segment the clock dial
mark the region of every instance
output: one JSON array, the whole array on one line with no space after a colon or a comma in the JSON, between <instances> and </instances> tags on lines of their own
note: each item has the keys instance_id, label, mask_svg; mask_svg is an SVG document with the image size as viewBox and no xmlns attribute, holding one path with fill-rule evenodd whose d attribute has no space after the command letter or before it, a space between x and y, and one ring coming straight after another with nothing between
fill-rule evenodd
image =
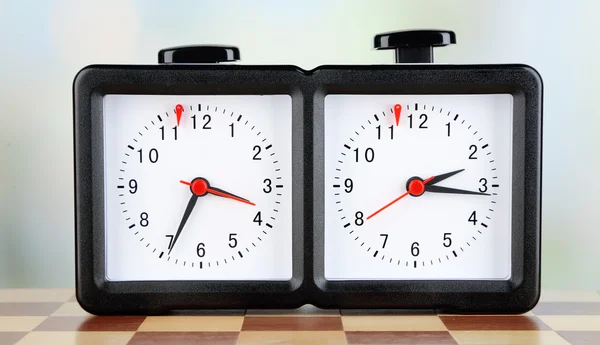
<instances>
[{"instance_id":1,"label":"clock dial","mask_svg":"<svg viewBox=\"0 0 600 345\"><path fill-rule=\"evenodd\" d=\"M512 95L328 95L325 101L325 277L332 280L360 279L510 279L511 199L511 165Z\"/></svg>"},{"instance_id":2,"label":"clock dial","mask_svg":"<svg viewBox=\"0 0 600 345\"><path fill-rule=\"evenodd\" d=\"M105 141L105 173L107 278L114 281L133 280L288 280L292 273L291 240L291 102L290 96L181 96L109 95L104 97Z\"/></svg>"}]
</instances>

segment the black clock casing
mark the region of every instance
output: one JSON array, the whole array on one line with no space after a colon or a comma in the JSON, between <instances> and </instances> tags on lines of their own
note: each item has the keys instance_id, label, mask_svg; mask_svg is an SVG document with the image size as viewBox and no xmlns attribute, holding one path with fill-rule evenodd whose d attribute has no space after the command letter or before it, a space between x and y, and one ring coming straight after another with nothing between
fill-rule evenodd
<instances>
[{"instance_id":1,"label":"black clock casing","mask_svg":"<svg viewBox=\"0 0 600 345\"><path fill-rule=\"evenodd\" d=\"M321 66L309 71L293 66L253 66L216 63L239 60L238 48L221 46L195 46L166 49L159 53L159 65L90 65L78 73L73 85L74 127L76 263L76 281L77 299L83 308L95 314L154 314L176 309L273 308L295 308L307 303L326 308L401 308L436 309L453 312L520 313L531 309L538 301L540 290L542 115L542 80L534 69L525 65L446 65L426 64L433 61L433 47L455 43L454 33L447 31L413 31L377 35L374 44L378 49L396 49L397 65ZM104 273L104 211L102 97L106 94L289 94L292 98L293 210L293 278L289 281L157 281L109 282ZM324 277L324 214L324 96L335 94L474 94L511 93L514 99L513 138L512 233L512 277L506 281L447 280L443 281L327 281Z\"/></svg>"}]
</instances>

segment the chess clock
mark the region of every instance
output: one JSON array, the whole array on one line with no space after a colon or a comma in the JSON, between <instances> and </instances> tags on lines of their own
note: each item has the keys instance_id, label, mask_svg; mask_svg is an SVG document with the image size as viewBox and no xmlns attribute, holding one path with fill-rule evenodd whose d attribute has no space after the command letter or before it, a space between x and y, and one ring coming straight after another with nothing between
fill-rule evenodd
<instances>
[{"instance_id":1,"label":"chess clock","mask_svg":"<svg viewBox=\"0 0 600 345\"><path fill-rule=\"evenodd\" d=\"M540 281L542 79L534 69L525 65L450 65L433 63L433 47L456 43L452 31L419 30L377 34L374 48L395 50L397 64L354 66L321 66L309 71L293 66L254 66L233 64L239 57L239 49L226 46L189 46L160 50L158 66L87 66L75 77L74 87L77 296L82 307L96 314L152 314L176 309L221 308L293 308L309 303L324 308L373 308L436 309L454 312L520 313L531 309L539 299Z\"/></svg>"},{"instance_id":2,"label":"chess clock","mask_svg":"<svg viewBox=\"0 0 600 345\"><path fill-rule=\"evenodd\" d=\"M305 199L305 117L300 90L304 76L293 66L242 66L233 64L240 56L238 48L223 46L193 46L160 50L158 66L89 66L80 71L74 82L77 297L82 307L96 314L162 313L171 309L253 307L270 306L293 307L301 303L305 264L303 259L306 222Z\"/></svg>"}]
</instances>

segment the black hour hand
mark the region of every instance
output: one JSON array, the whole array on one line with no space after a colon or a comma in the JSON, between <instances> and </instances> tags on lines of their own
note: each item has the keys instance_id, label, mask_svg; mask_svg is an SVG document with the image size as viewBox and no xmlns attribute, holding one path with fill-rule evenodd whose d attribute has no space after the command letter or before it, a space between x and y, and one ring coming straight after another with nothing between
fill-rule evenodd
<instances>
[{"instance_id":1,"label":"black hour hand","mask_svg":"<svg viewBox=\"0 0 600 345\"><path fill-rule=\"evenodd\" d=\"M443 174L437 175L427 184L431 185L434 185L442 181L459 173L465 170L466 169L461 169Z\"/></svg>"},{"instance_id":2,"label":"black hour hand","mask_svg":"<svg viewBox=\"0 0 600 345\"><path fill-rule=\"evenodd\" d=\"M485 195L489 196L491 194L475 191L469 191L465 190L446 187L427 184L425 186L425 192L436 193L456 194L473 195Z\"/></svg>"}]
</instances>

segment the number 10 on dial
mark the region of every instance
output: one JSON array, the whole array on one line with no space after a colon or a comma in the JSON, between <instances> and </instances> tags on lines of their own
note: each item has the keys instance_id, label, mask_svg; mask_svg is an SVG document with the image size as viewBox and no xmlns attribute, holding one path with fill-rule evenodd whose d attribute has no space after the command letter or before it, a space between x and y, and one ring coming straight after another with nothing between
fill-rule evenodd
<instances>
[{"instance_id":1,"label":"number 10 on dial","mask_svg":"<svg viewBox=\"0 0 600 345\"><path fill-rule=\"evenodd\" d=\"M329 280L459 279L510 280L511 228L512 120L513 100L510 94L487 95L328 95L325 100L325 278Z\"/></svg>"}]
</instances>

